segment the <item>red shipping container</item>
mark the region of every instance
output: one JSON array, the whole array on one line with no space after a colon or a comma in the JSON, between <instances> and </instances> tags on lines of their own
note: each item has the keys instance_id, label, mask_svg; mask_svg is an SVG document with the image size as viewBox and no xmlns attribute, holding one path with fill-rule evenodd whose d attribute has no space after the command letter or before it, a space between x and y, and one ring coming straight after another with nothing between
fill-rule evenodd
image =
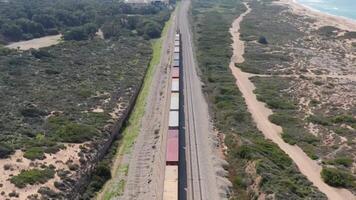
<instances>
[{"instance_id":1,"label":"red shipping container","mask_svg":"<svg viewBox=\"0 0 356 200\"><path fill-rule=\"evenodd\" d=\"M177 67L173 67L172 72L172 78L179 78L179 68Z\"/></svg>"},{"instance_id":2,"label":"red shipping container","mask_svg":"<svg viewBox=\"0 0 356 200\"><path fill-rule=\"evenodd\" d=\"M178 130L168 130L167 140L166 155L166 165L178 165L179 159L179 135Z\"/></svg>"}]
</instances>

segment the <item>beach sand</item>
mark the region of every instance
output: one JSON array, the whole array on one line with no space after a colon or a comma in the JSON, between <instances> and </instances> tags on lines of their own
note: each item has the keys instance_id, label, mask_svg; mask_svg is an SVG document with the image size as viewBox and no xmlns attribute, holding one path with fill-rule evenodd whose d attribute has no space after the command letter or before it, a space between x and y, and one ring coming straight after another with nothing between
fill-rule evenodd
<instances>
[{"instance_id":1,"label":"beach sand","mask_svg":"<svg viewBox=\"0 0 356 200\"><path fill-rule=\"evenodd\" d=\"M355 20L344 18L346 17L337 16L321 12L296 2L295 0L281 0L276 4L283 4L288 6L295 14L303 16L304 15L308 16L316 20L316 23L317 27L328 26L333 26L338 28L341 29L349 31L356 31L356 22Z\"/></svg>"}]
</instances>

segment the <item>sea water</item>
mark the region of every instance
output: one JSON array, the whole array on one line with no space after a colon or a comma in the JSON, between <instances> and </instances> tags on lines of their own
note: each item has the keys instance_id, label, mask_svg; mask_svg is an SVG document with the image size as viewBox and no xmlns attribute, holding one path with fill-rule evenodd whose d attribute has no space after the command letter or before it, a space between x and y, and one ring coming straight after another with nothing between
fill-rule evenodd
<instances>
[{"instance_id":1,"label":"sea water","mask_svg":"<svg viewBox=\"0 0 356 200\"><path fill-rule=\"evenodd\" d=\"M356 20L356 0L296 0L297 2L314 9L322 12L334 15L345 17L351 19Z\"/></svg>"}]
</instances>

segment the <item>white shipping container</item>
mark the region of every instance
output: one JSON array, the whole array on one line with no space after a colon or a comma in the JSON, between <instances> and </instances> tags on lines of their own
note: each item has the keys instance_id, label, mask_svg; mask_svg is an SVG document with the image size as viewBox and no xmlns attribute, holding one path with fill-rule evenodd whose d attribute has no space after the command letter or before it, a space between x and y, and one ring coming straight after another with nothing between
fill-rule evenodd
<instances>
[{"instance_id":1,"label":"white shipping container","mask_svg":"<svg viewBox=\"0 0 356 200\"><path fill-rule=\"evenodd\" d=\"M164 190L163 196L163 200L178 200L178 166L166 166L165 171Z\"/></svg>"},{"instance_id":2,"label":"white shipping container","mask_svg":"<svg viewBox=\"0 0 356 200\"><path fill-rule=\"evenodd\" d=\"M174 92L179 92L179 79L177 78L173 78L172 81L171 91Z\"/></svg>"},{"instance_id":3,"label":"white shipping container","mask_svg":"<svg viewBox=\"0 0 356 200\"><path fill-rule=\"evenodd\" d=\"M174 47L174 51L175 53L179 53L180 52L180 48L178 47Z\"/></svg>"},{"instance_id":4,"label":"white shipping container","mask_svg":"<svg viewBox=\"0 0 356 200\"><path fill-rule=\"evenodd\" d=\"M179 127L179 112L177 111L170 111L169 116L169 127L175 128Z\"/></svg>"},{"instance_id":5,"label":"white shipping container","mask_svg":"<svg viewBox=\"0 0 356 200\"><path fill-rule=\"evenodd\" d=\"M174 55L174 60L179 60L180 58L180 54L175 52Z\"/></svg>"},{"instance_id":6,"label":"white shipping container","mask_svg":"<svg viewBox=\"0 0 356 200\"><path fill-rule=\"evenodd\" d=\"M175 47L179 47L180 46L180 42L179 41L175 41L174 44Z\"/></svg>"},{"instance_id":7,"label":"white shipping container","mask_svg":"<svg viewBox=\"0 0 356 200\"><path fill-rule=\"evenodd\" d=\"M173 63L173 67L179 67L179 60L174 60Z\"/></svg>"},{"instance_id":8,"label":"white shipping container","mask_svg":"<svg viewBox=\"0 0 356 200\"><path fill-rule=\"evenodd\" d=\"M179 110L179 93L173 92L175 93L171 93L171 99L170 110Z\"/></svg>"}]
</instances>

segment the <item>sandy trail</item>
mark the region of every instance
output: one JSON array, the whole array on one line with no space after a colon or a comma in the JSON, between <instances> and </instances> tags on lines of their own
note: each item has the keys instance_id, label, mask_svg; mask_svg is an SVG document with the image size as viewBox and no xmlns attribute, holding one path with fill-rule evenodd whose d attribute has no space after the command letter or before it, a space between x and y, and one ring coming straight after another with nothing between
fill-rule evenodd
<instances>
[{"instance_id":1,"label":"sandy trail","mask_svg":"<svg viewBox=\"0 0 356 200\"><path fill-rule=\"evenodd\" d=\"M264 103L257 100L256 96L253 92L255 88L254 84L249 79L250 75L241 71L239 68L235 67L235 63L240 63L244 62L243 53L244 55L244 42L240 40L240 35L239 31L240 27L240 23L247 14L251 12L250 8L246 3L247 11L237 18L233 23L230 32L233 37L233 55L229 66L236 80L236 84L242 93L248 107L248 109L252 116L258 128L265 136L267 138L271 140L279 146L283 151L289 155L291 159L295 162L302 174L303 174L322 192L326 194L329 199L336 200L351 200L356 199L354 195L349 191L345 189L338 189L330 186L323 182L320 175L320 173L323 168L305 154L302 149L295 145L290 145L284 142L281 136L282 128L270 122L268 118L272 113L270 109L266 107Z\"/></svg>"},{"instance_id":2,"label":"sandy trail","mask_svg":"<svg viewBox=\"0 0 356 200\"><path fill-rule=\"evenodd\" d=\"M308 78L314 78L329 79L327 78L336 79L347 79L351 81L356 81L356 76L354 75L325 75L307 74L290 74L286 75L280 74L274 75L264 74L260 74L244 73L246 76L251 77L274 77L291 78L297 78L301 76L301 75Z\"/></svg>"},{"instance_id":3,"label":"sandy trail","mask_svg":"<svg viewBox=\"0 0 356 200\"><path fill-rule=\"evenodd\" d=\"M30 40L12 43L6 46L8 48L15 49L19 48L21 50L28 50L32 48L37 49L50 46L55 45L59 43L62 36L60 33L59 35L47 36Z\"/></svg>"}]
</instances>

